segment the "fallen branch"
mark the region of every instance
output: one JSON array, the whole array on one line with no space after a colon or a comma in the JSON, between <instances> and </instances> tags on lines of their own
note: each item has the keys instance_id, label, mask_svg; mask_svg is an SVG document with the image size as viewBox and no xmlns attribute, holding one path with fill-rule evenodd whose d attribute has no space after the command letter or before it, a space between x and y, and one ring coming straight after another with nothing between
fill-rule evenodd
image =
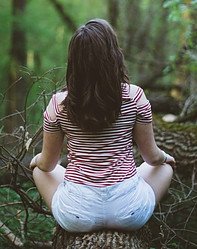
<instances>
[{"instance_id":1,"label":"fallen branch","mask_svg":"<svg viewBox=\"0 0 197 249\"><path fill-rule=\"evenodd\" d=\"M12 242L15 246L19 247L23 247L24 244L23 243L20 239L20 238L17 237L4 223L0 221L0 228L2 231L3 236L4 236Z\"/></svg>"},{"instance_id":2,"label":"fallen branch","mask_svg":"<svg viewBox=\"0 0 197 249\"><path fill-rule=\"evenodd\" d=\"M22 242L21 239L14 234L1 220L0 223L0 227L2 235L8 239L12 244L17 247L22 248L25 246L25 243ZM50 248L48 249L52 248L52 241L43 242L37 241L33 241L29 243L33 246L36 246L36 248Z\"/></svg>"}]
</instances>

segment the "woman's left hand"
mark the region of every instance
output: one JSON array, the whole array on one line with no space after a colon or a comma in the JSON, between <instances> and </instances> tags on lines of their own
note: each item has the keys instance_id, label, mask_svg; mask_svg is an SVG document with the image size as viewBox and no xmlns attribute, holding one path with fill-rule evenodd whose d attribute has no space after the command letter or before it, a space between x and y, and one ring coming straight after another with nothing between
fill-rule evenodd
<instances>
[{"instance_id":1,"label":"woman's left hand","mask_svg":"<svg viewBox=\"0 0 197 249\"><path fill-rule=\"evenodd\" d=\"M166 163L170 165L171 165L171 166L173 169L174 171L176 168L176 162L174 158L175 157L173 157L167 153L166 153L163 151L165 158L164 164L165 163Z\"/></svg>"},{"instance_id":2,"label":"woman's left hand","mask_svg":"<svg viewBox=\"0 0 197 249\"><path fill-rule=\"evenodd\" d=\"M32 170L37 166L39 158L40 158L41 153L40 153L36 155L32 158L32 159L30 163L29 168Z\"/></svg>"}]
</instances>

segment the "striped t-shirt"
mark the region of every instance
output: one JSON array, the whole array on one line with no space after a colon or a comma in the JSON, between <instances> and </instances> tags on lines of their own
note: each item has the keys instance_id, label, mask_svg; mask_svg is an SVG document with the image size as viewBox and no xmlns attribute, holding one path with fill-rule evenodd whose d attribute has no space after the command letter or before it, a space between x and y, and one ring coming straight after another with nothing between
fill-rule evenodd
<instances>
[{"instance_id":1,"label":"striped t-shirt","mask_svg":"<svg viewBox=\"0 0 197 249\"><path fill-rule=\"evenodd\" d=\"M61 92L53 95L50 104L52 107L55 114L55 119L52 120L51 115L47 108L44 114L44 131L51 132L63 131L65 134L67 144L68 156L68 163L65 174L65 179L75 183L89 185L99 187L109 186L129 178L136 174L136 167L133 154L133 128L136 122L139 123L150 123L152 119L151 107L149 102L146 98L142 89L139 87L132 85L122 84L122 101L121 112L117 120L109 127L97 133L85 132L71 122L67 117L67 112L61 106L61 102L66 96L68 92Z\"/></svg>"}]
</instances>

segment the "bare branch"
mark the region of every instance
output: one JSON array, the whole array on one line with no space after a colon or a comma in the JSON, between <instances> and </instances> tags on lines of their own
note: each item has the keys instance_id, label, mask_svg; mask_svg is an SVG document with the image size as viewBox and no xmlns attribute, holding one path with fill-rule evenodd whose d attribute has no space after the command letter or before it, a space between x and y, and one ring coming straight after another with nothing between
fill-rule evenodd
<instances>
[{"instance_id":1,"label":"bare branch","mask_svg":"<svg viewBox=\"0 0 197 249\"><path fill-rule=\"evenodd\" d=\"M66 26L68 26L68 27L73 33L77 28L77 27L73 20L72 19L66 11L63 5L63 4L60 3L56 0L49 0L56 10Z\"/></svg>"}]
</instances>

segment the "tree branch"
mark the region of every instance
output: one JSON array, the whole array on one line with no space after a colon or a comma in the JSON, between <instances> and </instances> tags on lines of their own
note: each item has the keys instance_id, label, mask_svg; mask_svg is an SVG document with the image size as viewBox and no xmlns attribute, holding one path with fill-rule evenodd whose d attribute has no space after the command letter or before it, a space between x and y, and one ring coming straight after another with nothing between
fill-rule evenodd
<instances>
[{"instance_id":1,"label":"tree branch","mask_svg":"<svg viewBox=\"0 0 197 249\"><path fill-rule=\"evenodd\" d=\"M8 239L16 246L18 247L22 247L23 246L23 242L5 225L1 220L0 222L0 227L2 231L2 234Z\"/></svg>"},{"instance_id":2,"label":"tree branch","mask_svg":"<svg viewBox=\"0 0 197 249\"><path fill-rule=\"evenodd\" d=\"M56 10L61 18L65 25L68 26L68 27L73 33L77 28L77 26L69 15L65 10L63 4L60 3L56 0L49 0Z\"/></svg>"}]
</instances>

